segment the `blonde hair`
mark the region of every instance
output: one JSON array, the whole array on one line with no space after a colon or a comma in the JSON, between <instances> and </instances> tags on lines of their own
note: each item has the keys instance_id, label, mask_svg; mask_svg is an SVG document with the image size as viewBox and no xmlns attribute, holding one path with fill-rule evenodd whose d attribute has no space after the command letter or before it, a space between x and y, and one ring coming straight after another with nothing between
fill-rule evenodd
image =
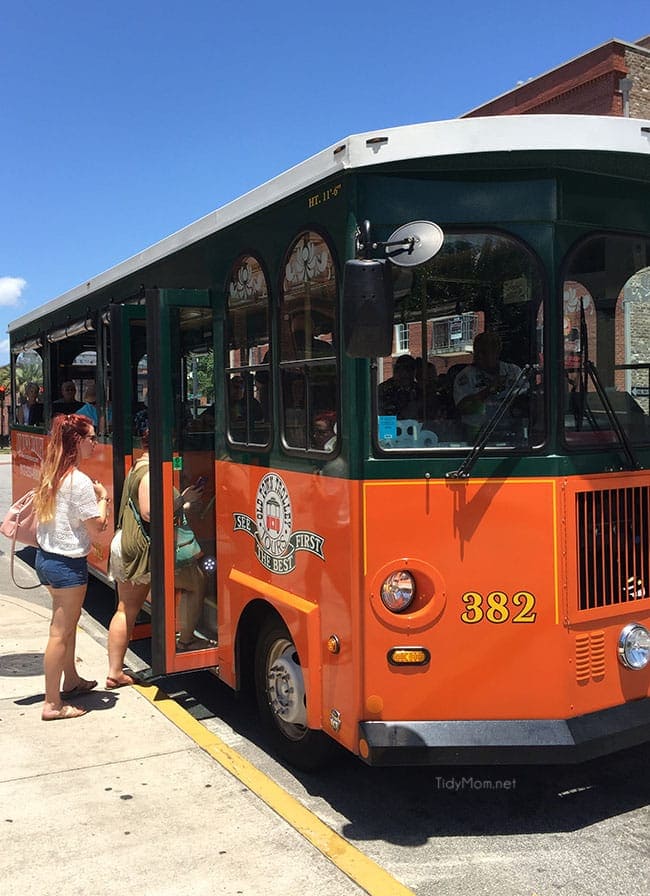
<instances>
[{"instance_id":1,"label":"blonde hair","mask_svg":"<svg viewBox=\"0 0 650 896\"><path fill-rule=\"evenodd\" d=\"M50 438L41 470L39 483L35 490L34 504L39 522L48 522L54 518L56 496L62 480L77 463L81 441L92 433L93 424L87 417L74 414L56 416L53 421Z\"/></svg>"}]
</instances>

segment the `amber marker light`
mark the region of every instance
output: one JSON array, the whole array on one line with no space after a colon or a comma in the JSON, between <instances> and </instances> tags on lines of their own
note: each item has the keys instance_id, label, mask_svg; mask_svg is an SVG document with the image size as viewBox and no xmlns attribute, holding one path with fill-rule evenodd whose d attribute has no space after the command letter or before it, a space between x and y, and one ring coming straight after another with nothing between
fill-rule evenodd
<instances>
[{"instance_id":1,"label":"amber marker light","mask_svg":"<svg viewBox=\"0 0 650 896\"><path fill-rule=\"evenodd\" d=\"M335 635L331 635L327 641L327 648L330 653L334 654L338 654L340 651L340 643L338 637Z\"/></svg>"},{"instance_id":2,"label":"amber marker light","mask_svg":"<svg viewBox=\"0 0 650 896\"><path fill-rule=\"evenodd\" d=\"M430 661L430 653L426 648L420 647L395 647L390 649L387 656L389 664L396 666L404 666L408 665L421 666L428 664Z\"/></svg>"}]
</instances>

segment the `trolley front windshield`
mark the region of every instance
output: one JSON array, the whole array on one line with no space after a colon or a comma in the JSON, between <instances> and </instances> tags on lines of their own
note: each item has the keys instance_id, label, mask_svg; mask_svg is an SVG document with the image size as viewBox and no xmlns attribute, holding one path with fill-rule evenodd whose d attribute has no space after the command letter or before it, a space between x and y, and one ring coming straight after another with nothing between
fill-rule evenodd
<instances>
[{"instance_id":1,"label":"trolley front windshield","mask_svg":"<svg viewBox=\"0 0 650 896\"><path fill-rule=\"evenodd\" d=\"M378 359L375 385L376 439L380 451L456 449L473 445L486 425L491 425L487 445L519 451L540 442L545 428L541 395L542 358L541 329L542 277L535 257L521 242L497 232L447 232L443 247L432 260L415 268L398 269L395 276L395 318L392 355Z\"/></svg>"}]
</instances>

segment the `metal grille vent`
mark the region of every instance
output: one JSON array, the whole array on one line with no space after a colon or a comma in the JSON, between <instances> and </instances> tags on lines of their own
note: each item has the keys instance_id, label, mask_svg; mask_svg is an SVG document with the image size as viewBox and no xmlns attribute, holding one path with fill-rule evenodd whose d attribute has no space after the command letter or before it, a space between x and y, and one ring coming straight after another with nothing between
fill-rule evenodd
<instances>
[{"instance_id":1,"label":"metal grille vent","mask_svg":"<svg viewBox=\"0 0 650 896\"><path fill-rule=\"evenodd\" d=\"M650 584L649 567L649 543L650 487L637 487L576 493L576 504L579 588L578 609L585 610L618 605L640 600L648 596Z\"/></svg>"},{"instance_id":2,"label":"metal grille vent","mask_svg":"<svg viewBox=\"0 0 650 896\"><path fill-rule=\"evenodd\" d=\"M578 683L582 684L590 680L598 680L603 678L605 673L605 643L604 630L595 632L576 635L575 656L576 679Z\"/></svg>"}]
</instances>

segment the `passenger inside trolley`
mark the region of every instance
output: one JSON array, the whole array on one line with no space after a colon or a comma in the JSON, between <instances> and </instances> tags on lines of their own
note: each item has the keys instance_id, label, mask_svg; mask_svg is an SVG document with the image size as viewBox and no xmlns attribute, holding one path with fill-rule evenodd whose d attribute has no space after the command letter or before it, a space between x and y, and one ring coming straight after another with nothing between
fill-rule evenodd
<instances>
[{"instance_id":1,"label":"passenger inside trolley","mask_svg":"<svg viewBox=\"0 0 650 896\"><path fill-rule=\"evenodd\" d=\"M60 389L62 398L53 401L53 415L64 414L69 414L76 413L81 408L83 403L76 399L76 386L73 381L69 380L62 383Z\"/></svg>"},{"instance_id":2,"label":"passenger inside trolley","mask_svg":"<svg viewBox=\"0 0 650 896\"><path fill-rule=\"evenodd\" d=\"M473 342L473 362L458 373L454 382L454 401L460 414L466 438L471 441L475 439L483 425L494 415L508 391L520 377L521 369L518 365L500 360L502 346L501 339L497 333L487 332L478 333ZM512 405L506 412L500 424L504 436L516 439L523 425L522 417ZM524 383L521 392L527 388Z\"/></svg>"},{"instance_id":3,"label":"passenger inside trolley","mask_svg":"<svg viewBox=\"0 0 650 896\"><path fill-rule=\"evenodd\" d=\"M251 394L247 395L245 379L240 375L230 377L229 384L229 407L231 428L236 429L247 424L245 422L255 423L263 419L264 414L261 403Z\"/></svg>"},{"instance_id":4,"label":"passenger inside trolley","mask_svg":"<svg viewBox=\"0 0 650 896\"><path fill-rule=\"evenodd\" d=\"M18 406L17 417L17 422L22 425L39 426L43 424L43 415L44 409L39 400L40 389L37 383L28 383L25 392L25 399L24 403Z\"/></svg>"},{"instance_id":5,"label":"passenger inside trolley","mask_svg":"<svg viewBox=\"0 0 650 896\"><path fill-rule=\"evenodd\" d=\"M416 379L417 366L416 361L411 355L404 354L397 357L393 370L393 376L379 385L378 394L379 414L393 416L399 419L416 419L418 415L422 392L421 385Z\"/></svg>"},{"instance_id":6,"label":"passenger inside trolley","mask_svg":"<svg viewBox=\"0 0 650 896\"><path fill-rule=\"evenodd\" d=\"M332 411L320 413L315 417L312 432L312 447L318 450L330 452L334 450L336 443L336 413Z\"/></svg>"}]
</instances>

